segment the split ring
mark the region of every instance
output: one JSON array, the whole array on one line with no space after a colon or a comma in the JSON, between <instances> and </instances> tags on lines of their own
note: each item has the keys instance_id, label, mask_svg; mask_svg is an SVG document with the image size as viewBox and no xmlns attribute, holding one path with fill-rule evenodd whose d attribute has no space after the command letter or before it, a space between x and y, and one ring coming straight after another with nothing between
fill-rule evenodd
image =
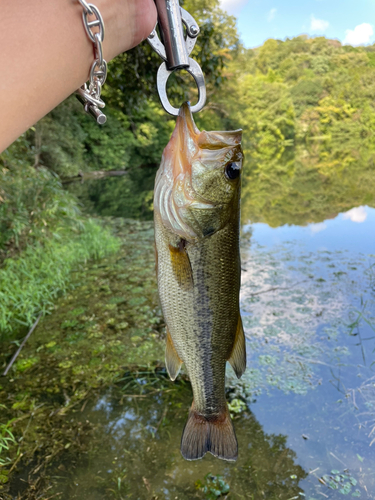
<instances>
[{"instance_id":1,"label":"split ring","mask_svg":"<svg viewBox=\"0 0 375 500\"><path fill-rule=\"evenodd\" d=\"M175 70L168 70L165 62L163 62L159 68L157 75L157 87L161 103L166 112L174 116L178 116L179 112L179 109L172 106L169 101L167 94L167 82L170 76ZM198 103L191 107L191 112L194 113L203 109L206 101L206 89L204 77L201 69L198 63L189 57L189 67L184 68L188 73L192 75L197 85L198 91Z\"/></svg>"}]
</instances>

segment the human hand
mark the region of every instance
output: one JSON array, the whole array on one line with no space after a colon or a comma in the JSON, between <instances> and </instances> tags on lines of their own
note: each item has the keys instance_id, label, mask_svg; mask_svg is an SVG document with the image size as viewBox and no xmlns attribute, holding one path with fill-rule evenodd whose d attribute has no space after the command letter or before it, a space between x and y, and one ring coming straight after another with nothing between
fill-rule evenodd
<instances>
[{"instance_id":1,"label":"human hand","mask_svg":"<svg viewBox=\"0 0 375 500\"><path fill-rule=\"evenodd\" d=\"M106 31L106 36L103 44L104 52L104 57L107 61L137 45L147 38L155 26L157 19L156 7L153 0L89 0L97 6L102 15L105 23Z\"/></svg>"},{"instance_id":2,"label":"human hand","mask_svg":"<svg viewBox=\"0 0 375 500\"><path fill-rule=\"evenodd\" d=\"M82 7L77 0L0 0L0 10L2 18L0 34L0 66L3 70L0 83L0 152L31 126L88 80L89 70L94 60L93 45L87 36L82 21ZM105 26L105 37L103 43L103 54L107 62L120 53L133 47L146 38L155 26L157 17L153 0L90 0L101 12Z\"/></svg>"}]
</instances>

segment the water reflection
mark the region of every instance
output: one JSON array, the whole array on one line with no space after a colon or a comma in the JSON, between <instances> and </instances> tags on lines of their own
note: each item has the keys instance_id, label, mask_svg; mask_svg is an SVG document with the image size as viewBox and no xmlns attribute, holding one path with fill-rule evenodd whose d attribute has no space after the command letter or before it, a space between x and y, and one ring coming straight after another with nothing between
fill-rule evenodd
<instances>
[{"instance_id":1,"label":"water reflection","mask_svg":"<svg viewBox=\"0 0 375 500\"><path fill-rule=\"evenodd\" d=\"M298 483L308 475L297 462L295 453L287 445L287 436L280 434L266 434L252 413L248 411L235 419L240 451L238 463L234 464L219 461L211 456L197 462L188 462L182 459L179 450L179 442L188 411L186 403L191 398L190 387L183 386L171 399L166 394L141 398L127 398L121 405L120 394L106 394L78 417L88 419L95 424L95 435L90 443L88 455L73 472L64 479L58 491L63 493L63 498L75 499L130 498L186 499L207 497L196 489L195 481L204 480L205 474L222 475L230 487L230 495L234 498L251 498L255 500L269 498L286 500L304 493Z\"/></svg>"},{"instance_id":2,"label":"water reflection","mask_svg":"<svg viewBox=\"0 0 375 500\"><path fill-rule=\"evenodd\" d=\"M342 499L344 495L375 498L375 296L375 209L375 179L371 162L345 160L343 169L333 168L327 155L316 151L314 156L296 156L291 154L282 160L276 158L263 163L251 161L246 165L243 194L242 278L241 305L248 346L248 369L241 384L228 373L232 395L244 398L252 409L235 420L240 452L238 464L226 464L210 457L195 463L187 463L180 457L178 445L188 409L185 403L192 398L182 391L177 398L157 397L126 400L125 410L115 398L108 396L85 417L96 420L98 435L86 462L75 471L75 485L66 490L66 498L152 498L190 498L203 495L195 489L195 481L203 479L206 473L221 474L230 485L232 498L297 500ZM150 169L147 188L138 200L137 181L113 179L80 187L82 199L90 200L91 213L151 218L152 187L154 172ZM336 158L334 165L338 166L341 160Z\"/></svg>"},{"instance_id":3,"label":"water reflection","mask_svg":"<svg viewBox=\"0 0 375 500\"><path fill-rule=\"evenodd\" d=\"M304 145L297 148L286 148L283 154L270 158L262 151L254 152L254 156L247 155L243 178L242 213L243 221L262 222L272 227L278 227L286 224L303 225L322 222L336 217L340 213L347 212L358 220L364 217L362 209L351 210L352 208L366 205L375 207L374 149L362 147L358 144L332 143L326 146L317 143L310 146L308 151Z\"/></svg>"},{"instance_id":4,"label":"water reflection","mask_svg":"<svg viewBox=\"0 0 375 500\"><path fill-rule=\"evenodd\" d=\"M84 209L87 213L98 215L132 218L143 220L150 220L153 218L152 207L154 180L157 167L153 166L146 166L135 169L125 176L121 177L113 177L95 180L90 180L83 182L74 182L66 186L67 189L78 197L81 202Z\"/></svg>"},{"instance_id":5,"label":"water reflection","mask_svg":"<svg viewBox=\"0 0 375 500\"><path fill-rule=\"evenodd\" d=\"M267 433L285 432L288 436L287 445L297 452L299 463L310 473L301 483L307 498L341 498L342 493L374 499L375 483L375 463L373 451L375 428L375 299L374 295L375 241L374 228L375 210L368 207L358 207L350 212L308 227L286 226L274 229L262 223L251 224L251 246L246 240L242 247L243 279L241 293L241 303L249 349L249 367L243 382L234 386L238 394L246 397L255 396L257 401L251 408ZM310 231L317 226L322 231Z\"/></svg>"},{"instance_id":6,"label":"water reflection","mask_svg":"<svg viewBox=\"0 0 375 500\"><path fill-rule=\"evenodd\" d=\"M339 150L329 151L317 147L315 151L309 153L303 149L288 148L281 157L267 158L263 159L247 157L244 168L242 183L242 222L262 222L271 227L279 227L287 224L304 225L321 222L335 218L337 214L345 212L343 216L355 222L363 222L366 218L365 210L362 205L375 206L375 177L373 173L372 151ZM86 211L92 214L152 220L152 204L154 180L157 166L150 165L136 168L123 177L90 180L83 183L75 182L67 185L67 189L79 197Z\"/></svg>"},{"instance_id":7,"label":"water reflection","mask_svg":"<svg viewBox=\"0 0 375 500\"><path fill-rule=\"evenodd\" d=\"M365 207L356 207L343 214L343 219L349 219L353 222L361 223L365 221L367 217L367 213L366 212Z\"/></svg>"},{"instance_id":8,"label":"water reflection","mask_svg":"<svg viewBox=\"0 0 375 500\"><path fill-rule=\"evenodd\" d=\"M294 242L298 245L304 244L308 250L313 252L320 251L349 251L363 255L373 254L375 247L375 209L367 206L361 206L342 214L338 214L337 216L304 226L292 225L285 225L273 228L266 224L262 223L255 223L251 224L253 235L253 241L268 248L272 246L276 246L288 242ZM249 228L250 224L246 224L244 229Z\"/></svg>"}]
</instances>

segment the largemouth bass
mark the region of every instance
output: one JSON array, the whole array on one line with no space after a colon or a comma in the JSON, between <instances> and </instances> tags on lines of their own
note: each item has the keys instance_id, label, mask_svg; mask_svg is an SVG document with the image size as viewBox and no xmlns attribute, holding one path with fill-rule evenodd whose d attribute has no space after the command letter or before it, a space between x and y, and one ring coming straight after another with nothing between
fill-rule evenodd
<instances>
[{"instance_id":1,"label":"largemouth bass","mask_svg":"<svg viewBox=\"0 0 375 500\"><path fill-rule=\"evenodd\" d=\"M246 368L245 341L239 307L240 271L239 234L240 212L240 182L243 154L241 148L242 130L230 132L200 132L194 122L189 106L186 102L180 110L175 129L164 151L160 167L156 176L154 196L154 212L159 296L167 328L166 365L170 378L175 381L183 362L192 385L194 399L181 439L181 453L186 460L200 459L208 452L221 459L236 460L238 453L237 441L225 397L225 377L226 361L230 362L239 379Z\"/></svg>"}]
</instances>

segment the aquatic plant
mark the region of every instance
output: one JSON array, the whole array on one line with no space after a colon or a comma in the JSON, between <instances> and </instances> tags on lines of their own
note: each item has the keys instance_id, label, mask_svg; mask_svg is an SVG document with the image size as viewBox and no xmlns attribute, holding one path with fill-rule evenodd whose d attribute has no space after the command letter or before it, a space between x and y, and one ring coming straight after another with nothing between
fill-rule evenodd
<instances>
[{"instance_id":1,"label":"aquatic plant","mask_svg":"<svg viewBox=\"0 0 375 500\"><path fill-rule=\"evenodd\" d=\"M232 416L241 413L247 409L247 404L246 406L245 402L240 399L236 398L235 398L228 402L228 408Z\"/></svg>"},{"instance_id":2,"label":"aquatic plant","mask_svg":"<svg viewBox=\"0 0 375 500\"><path fill-rule=\"evenodd\" d=\"M352 490L357 484L357 480L353 477L351 475L348 469L341 472L337 470L331 470L330 474L323 475L319 480L323 485L328 486L329 489L334 490L338 490L341 494L348 495L350 492L352 497L359 497L362 495L358 489Z\"/></svg>"},{"instance_id":3,"label":"aquatic plant","mask_svg":"<svg viewBox=\"0 0 375 500\"><path fill-rule=\"evenodd\" d=\"M204 478L203 481L199 480L195 483L197 489L203 493L205 500L215 500L229 493L230 487L228 483L224 480L222 476L218 475L216 476L210 473L207 473Z\"/></svg>"}]
</instances>

